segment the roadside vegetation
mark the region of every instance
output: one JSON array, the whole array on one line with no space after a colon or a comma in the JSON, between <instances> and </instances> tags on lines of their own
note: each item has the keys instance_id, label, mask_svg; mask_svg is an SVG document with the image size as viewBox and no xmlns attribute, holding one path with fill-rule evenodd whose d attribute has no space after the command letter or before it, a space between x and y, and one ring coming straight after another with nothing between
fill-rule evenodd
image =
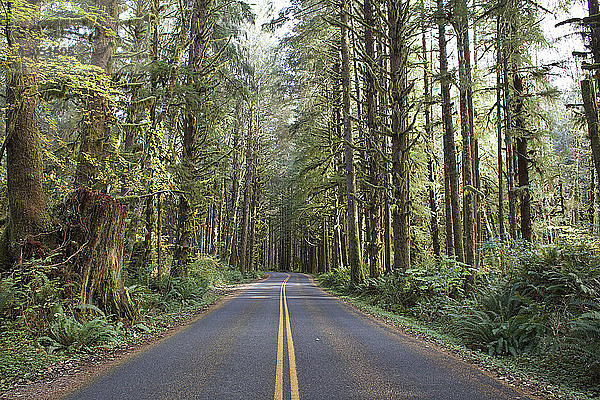
<instances>
[{"instance_id":1,"label":"roadside vegetation","mask_svg":"<svg viewBox=\"0 0 600 400\"><path fill-rule=\"evenodd\" d=\"M405 317L394 321L410 330L416 329L447 344L463 346L488 357L478 357L489 365L500 365L508 375L514 374L535 379L557 387L541 391L546 395L554 395L560 398L599 398L600 388L600 249L581 238L575 242L549 246L535 246L521 241L508 247L498 242L488 242L483 247L483 262L473 284L470 280L471 272L467 265L448 259L375 278L369 278L357 285L351 282L349 269L339 268L318 276L320 284L337 294L347 296L367 311L388 318L390 313ZM471 290L464 290L472 285L476 286Z\"/></svg>"},{"instance_id":2,"label":"roadside vegetation","mask_svg":"<svg viewBox=\"0 0 600 400\"><path fill-rule=\"evenodd\" d=\"M57 268L49 268L38 265L32 259L26 269L16 271L3 281L0 295L0 394L17 385L33 381L44 376L51 376L54 369L59 368L61 363L109 353L159 337L165 331L192 317L219 298L229 286L260 277L262 273L255 271L245 274L210 257L203 257L190 265L188 276L175 278L155 277L145 282L133 277L126 277L126 292L135 307L135 318L131 320L107 314L93 304L79 304L76 281L64 283Z\"/></svg>"}]
</instances>

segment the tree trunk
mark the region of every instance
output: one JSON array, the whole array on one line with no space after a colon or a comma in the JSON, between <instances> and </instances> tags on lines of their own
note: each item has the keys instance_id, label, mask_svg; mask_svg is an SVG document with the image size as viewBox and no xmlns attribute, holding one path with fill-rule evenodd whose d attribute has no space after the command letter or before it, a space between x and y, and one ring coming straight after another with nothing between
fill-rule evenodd
<instances>
[{"instance_id":1,"label":"tree trunk","mask_svg":"<svg viewBox=\"0 0 600 400\"><path fill-rule=\"evenodd\" d=\"M440 254L439 227L438 224L438 209L436 199L435 182L434 141L434 136L431 121L431 107L432 97L429 79L429 68L427 44L425 29L423 27L422 38L422 46L424 69L424 73L423 77L425 104L424 110L425 118L425 130L428 141L428 169L429 187L428 191L429 196L430 218L430 228L432 240L432 244L435 257L439 260Z\"/></svg>"},{"instance_id":2,"label":"tree trunk","mask_svg":"<svg viewBox=\"0 0 600 400\"><path fill-rule=\"evenodd\" d=\"M508 75L509 62L508 57L509 52L505 45L503 49L503 73L504 95L505 121L505 141L507 152L507 181L508 191L509 213L509 232L510 238L514 240L517 238L516 217L516 195L514 181L514 153L512 127L512 112L511 107L512 105ZM507 28L505 24L505 29Z\"/></svg>"},{"instance_id":3,"label":"tree trunk","mask_svg":"<svg viewBox=\"0 0 600 400\"><path fill-rule=\"evenodd\" d=\"M369 267L370 277L375 278L379 276L380 267L379 262L381 248L380 239L380 212L382 200L381 192L380 153L380 139L378 129L376 125L376 115L377 111L376 107L375 88L376 83L375 71L377 66L375 62L375 50L373 34L373 28L375 24L371 0L365 0L363 9L365 20L365 51L366 55L365 94L367 125L370 163L369 168L370 190L368 190L369 194L369 235L370 240L369 247Z\"/></svg>"},{"instance_id":4,"label":"tree trunk","mask_svg":"<svg viewBox=\"0 0 600 400\"><path fill-rule=\"evenodd\" d=\"M84 188L79 188L72 196L68 204L70 218L69 225L75 227L69 234L70 238L78 244L78 253L75 263L76 270L81 276L80 302L84 304L94 304L107 313L112 313L129 318L135 317L131 303L124 288L122 272L122 266L124 238L124 224L126 211L123 205L109 196Z\"/></svg>"},{"instance_id":5,"label":"tree trunk","mask_svg":"<svg viewBox=\"0 0 600 400\"><path fill-rule=\"evenodd\" d=\"M457 21L455 29L457 34L458 60L459 66L460 115L462 142L462 152L461 156L462 166L463 202L463 223L464 245L464 262L473 267L475 260L475 251L473 193L473 178L471 145L473 129L471 117L472 113L469 100L469 93L471 89L470 58L467 9L467 5L465 0L459 0L455 12Z\"/></svg>"},{"instance_id":6,"label":"tree trunk","mask_svg":"<svg viewBox=\"0 0 600 400\"><path fill-rule=\"evenodd\" d=\"M502 89L501 75L502 57L501 32L501 19L498 15L496 25L497 42L496 77L496 99L497 149L498 171L498 186L499 190L498 197L498 215L499 235L501 240L505 240L504 215L504 200L503 196L504 192L503 185L503 167L502 144L502 95L501 97Z\"/></svg>"},{"instance_id":7,"label":"tree trunk","mask_svg":"<svg viewBox=\"0 0 600 400\"><path fill-rule=\"evenodd\" d=\"M450 207L453 241L453 246L454 254L449 254L457 257L458 261L463 262L464 260L462 226L460 214L458 177L454 137L454 131L452 117L452 107L450 95L450 77L448 71L448 65L445 30L446 26L442 0L437 0L438 19L438 35L440 54L440 69L441 83L442 105L442 117L444 132L443 138L445 171L447 175L447 179L450 196ZM446 224L450 223L447 216ZM447 227L446 232L450 231Z\"/></svg>"},{"instance_id":8,"label":"tree trunk","mask_svg":"<svg viewBox=\"0 0 600 400\"><path fill-rule=\"evenodd\" d=\"M110 129L108 124L109 108L109 103L107 94L90 91L85 102L85 111L81 134L81 142L76 175L76 181L78 185L93 188L104 188L107 184L98 174L104 161L104 145L109 135ZM107 77L106 81L108 85L111 74L112 62L116 39L112 36L117 32L118 0L98 0L95 5L104 15L94 32L93 47L90 64L100 68Z\"/></svg>"},{"instance_id":9,"label":"tree trunk","mask_svg":"<svg viewBox=\"0 0 600 400\"><path fill-rule=\"evenodd\" d=\"M357 284L363 280L363 275L361 263L361 254L360 245L358 237L358 222L355 173L354 160L353 135L350 112L350 72L347 25L348 27L348 4L347 0L342 0L340 10L341 26L341 54L342 64L341 68L342 92L342 115L344 134L344 150L346 170L347 224L348 222L348 255L351 272L351 281Z\"/></svg>"},{"instance_id":10,"label":"tree trunk","mask_svg":"<svg viewBox=\"0 0 600 400\"><path fill-rule=\"evenodd\" d=\"M391 91L392 127L391 131L392 141L392 169L394 196L397 206L393 213L394 259L394 268L400 271L404 271L410 268L410 197L409 143L408 120L408 108L406 104L408 95L406 81L406 61L408 50L405 40L406 16L409 12L409 2L395 2L389 4L388 9L390 32L390 53Z\"/></svg>"},{"instance_id":11,"label":"tree trunk","mask_svg":"<svg viewBox=\"0 0 600 400\"><path fill-rule=\"evenodd\" d=\"M253 154L253 110L250 109L249 123L246 150L246 173L244 187L244 194L242 220L241 230L240 245L238 250L239 268L242 273L248 271L247 260L247 248L249 228L249 224L251 201L251 194L253 174L253 163L254 159Z\"/></svg>"},{"instance_id":12,"label":"tree trunk","mask_svg":"<svg viewBox=\"0 0 600 400\"><path fill-rule=\"evenodd\" d=\"M597 101L595 94L595 90L594 83L589 79L585 79L581 81L581 87L585 113L588 127L588 134L590 139L593 159L597 176L600 176L600 138Z\"/></svg>"},{"instance_id":13,"label":"tree trunk","mask_svg":"<svg viewBox=\"0 0 600 400\"><path fill-rule=\"evenodd\" d=\"M519 73L515 72L513 79L516 105L515 110L516 127L519 131L516 137L517 172L520 198L521 230L521 238L531 243L532 239L529 176L528 143L527 133L524 131L525 123L523 113L523 84L522 79Z\"/></svg>"},{"instance_id":14,"label":"tree trunk","mask_svg":"<svg viewBox=\"0 0 600 400\"><path fill-rule=\"evenodd\" d=\"M40 237L35 237L46 230L49 221L43 188L42 140L40 135L38 118L39 114L38 83L35 67L38 48L38 29L33 20L26 19L8 22L6 31L10 55L10 68L6 77L7 86L6 105L6 142L7 162L6 166L7 180L8 214L7 229L2 238L3 246L0 269L29 256L23 245L27 244L39 247ZM39 0L29 0L27 4L37 13L39 12Z\"/></svg>"},{"instance_id":15,"label":"tree trunk","mask_svg":"<svg viewBox=\"0 0 600 400\"><path fill-rule=\"evenodd\" d=\"M191 226L192 212L188 197L191 193L190 185L193 185L193 173L197 155L197 117L195 112L190 104L185 117L183 132L183 143L182 166L185 172L181 178L181 183L184 194L180 197L178 217L178 236L173 261L173 272L177 275L185 275L190 261L190 254L192 238ZM208 8L211 0L196 0L192 14L190 35L192 39L189 51L188 63L190 70L197 73L201 71L203 58L208 44L207 19ZM199 85L197 76L192 76L188 79L193 86Z\"/></svg>"}]
</instances>

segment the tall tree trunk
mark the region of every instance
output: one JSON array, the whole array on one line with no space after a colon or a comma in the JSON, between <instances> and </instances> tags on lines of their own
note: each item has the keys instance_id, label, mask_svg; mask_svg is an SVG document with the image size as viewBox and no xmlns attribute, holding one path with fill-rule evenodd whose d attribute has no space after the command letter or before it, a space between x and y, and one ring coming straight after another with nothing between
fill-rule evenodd
<instances>
[{"instance_id":1,"label":"tall tree trunk","mask_svg":"<svg viewBox=\"0 0 600 400\"><path fill-rule=\"evenodd\" d=\"M446 41L446 26L444 9L442 0L437 0L438 19L438 35L440 55L440 69L441 83L442 105L442 117L444 132L443 138L445 171L450 195L450 206L451 222L448 217L446 223L452 223L453 244L454 254L449 254L449 256L455 255L460 262L464 262L463 242L462 227L460 213L457 163L456 159L453 122L452 119L452 107L450 95L450 77L448 71L448 65Z\"/></svg>"},{"instance_id":2,"label":"tall tree trunk","mask_svg":"<svg viewBox=\"0 0 600 400\"><path fill-rule=\"evenodd\" d=\"M0 260L3 264L0 269L31 254L22 254L23 244L28 241L33 247L41 238L36 236L45 230L49 221L43 188L42 142L38 122L39 112L38 83L35 65L38 51L38 28L35 21L39 18L39 0L30 0L26 3L36 14L34 18L7 22L6 34L8 42L10 68L6 78L6 132L7 172L8 219L7 228L2 239L4 248ZM23 10L8 10L18 16Z\"/></svg>"},{"instance_id":3,"label":"tall tree trunk","mask_svg":"<svg viewBox=\"0 0 600 400\"><path fill-rule=\"evenodd\" d=\"M393 184L395 195L396 207L393 213L394 259L394 268L400 271L404 271L410 268L410 186L408 112L407 101L406 68L408 49L406 43L407 28L406 23L409 12L409 1L396 1L388 3L390 47L391 96L392 122L392 156Z\"/></svg>"},{"instance_id":4,"label":"tall tree trunk","mask_svg":"<svg viewBox=\"0 0 600 400\"><path fill-rule=\"evenodd\" d=\"M340 10L341 48L341 56L342 64L341 69L342 91L342 115L344 134L344 150L346 170L347 224L348 222L348 255L351 272L351 281L357 284L363 280L363 273L361 263L361 254L360 245L358 237L358 222L355 173L354 158L353 136L350 112L350 70L347 25L348 27L348 4L347 0L341 0Z\"/></svg>"},{"instance_id":5,"label":"tall tree trunk","mask_svg":"<svg viewBox=\"0 0 600 400\"><path fill-rule=\"evenodd\" d=\"M85 102L86 109L81 136L81 142L76 175L77 185L103 189L106 183L101 180L98 175L104 156L104 145L109 135L108 117L109 113L109 102L106 94L90 91ZM100 68L109 79L111 75L112 61L115 45L115 35L117 31L118 0L97 0L95 6L104 14L99 23L95 28L92 53L90 63Z\"/></svg>"},{"instance_id":6,"label":"tall tree trunk","mask_svg":"<svg viewBox=\"0 0 600 400\"><path fill-rule=\"evenodd\" d=\"M192 235L191 228L192 212L188 197L191 192L190 187L193 183L193 173L197 155L197 116L191 105L184 120L182 166L185 171L182 178L182 189L184 194L180 196L177 227L177 241L174 255L172 272L176 275L185 275L187 271L187 266L190 261L190 252L192 244ZM202 67L201 63L207 48L209 40L207 18L208 10L211 0L196 0L192 14L190 35L192 39L189 51L188 65L191 71L199 73ZM194 87L201 84L197 81L201 78L192 76L189 81Z\"/></svg>"},{"instance_id":7,"label":"tall tree trunk","mask_svg":"<svg viewBox=\"0 0 600 400\"><path fill-rule=\"evenodd\" d=\"M145 183L147 194L151 194L154 190L154 184L153 180L154 172L154 161L157 157L157 149L158 145L155 139L158 137L157 108L157 76L159 44L159 21L160 0L154 0L152 4L151 11L153 17L151 21L152 38L151 47L151 92L155 99L150 109L150 117L151 127L147 134L146 142L145 146L147 150L145 170L146 181ZM152 262L152 237L154 232L155 222L155 200L153 195L149 195L146 199L145 209L146 211L146 230L144 242L144 264L150 273Z\"/></svg>"},{"instance_id":8,"label":"tall tree trunk","mask_svg":"<svg viewBox=\"0 0 600 400\"><path fill-rule=\"evenodd\" d=\"M503 53L503 74L505 117L505 142L507 150L507 179L508 191L509 213L509 232L510 238L514 240L517 238L516 217L516 194L514 180L514 154L512 128L512 112L511 107L512 105L510 91L510 85L508 77L508 70L509 66L508 57L508 50L504 44Z\"/></svg>"},{"instance_id":9,"label":"tall tree trunk","mask_svg":"<svg viewBox=\"0 0 600 400\"><path fill-rule=\"evenodd\" d=\"M456 19L456 24L455 28L457 35L458 58L459 68L460 114L462 141L462 153L461 157L462 165L463 203L464 262L473 267L475 259L475 250L473 198L473 181L471 143L473 130L471 117L472 113L469 100L469 93L471 89L470 56L469 43L467 7L466 0L459 0L455 9Z\"/></svg>"},{"instance_id":10,"label":"tall tree trunk","mask_svg":"<svg viewBox=\"0 0 600 400\"><path fill-rule=\"evenodd\" d=\"M237 122L234 130L233 145L232 176L231 197L228 209L228 217L226 226L227 238L226 246L227 246L226 252L230 251L229 265L233 266L237 265L237 252L235 248L236 244L236 239L238 212L238 199L240 167L239 136L240 136L239 125ZM240 115L239 107L236 106L236 115Z\"/></svg>"},{"instance_id":11,"label":"tall tree trunk","mask_svg":"<svg viewBox=\"0 0 600 400\"><path fill-rule=\"evenodd\" d=\"M501 18L499 15L496 22L497 45L496 74L496 96L497 140L498 177L498 186L499 190L498 195L498 215L499 235L501 240L504 240L505 233L504 222L504 204L503 173L502 138L502 86L501 75L502 65L501 22Z\"/></svg>"},{"instance_id":12,"label":"tall tree trunk","mask_svg":"<svg viewBox=\"0 0 600 400\"><path fill-rule=\"evenodd\" d=\"M254 110L251 108L250 110L248 132L246 148L246 173L244 187L244 193L242 219L240 242L238 253L239 261L239 268L242 273L248 271L247 258L247 248L249 228L249 224L251 201L251 194L253 175L253 163L254 159L253 152L253 148Z\"/></svg>"},{"instance_id":13,"label":"tall tree trunk","mask_svg":"<svg viewBox=\"0 0 600 400\"><path fill-rule=\"evenodd\" d=\"M529 242L532 241L530 196L529 177L528 141L523 113L523 85L522 78L518 72L515 72L513 79L516 105L515 110L516 128L520 131L516 139L517 167L517 171L520 199L521 229L521 238Z\"/></svg>"},{"instance_id":14,"label":"tall tree trunk","mask_svg":"<svg viewBox=\"0 0 600 400\"><path fill-rule=\"evenodd\" d=\"M440 256L440 248L438 218L438 209L436 199L435 182L434 140L434 136L431 121L431 108L432 96L429 78L429 68L427 42L425 28L423 28L422 37L422 46L424 69L423 79L425 103L424 111L425 117L425 130L428 141L428 169L429 187L428 191L429 196L430 218L430 227L434 254L438 259Z\"/></svg>"},{"instance_id":15,"label":"tall tree trunk","mask_svg":"<svg viewBox=\"0 0 600 400\"><path fill-rule=\"evenodd\" d=\"M588 132L591 143L592 155L596 171L596 176L600 177L600 138L597 100L595 95L596 91L594 84L591 79L585 79L581 81L582 96L588 128Z\"/></svg>"},{"instance_id":16,"label":"tall tree trunk","mask_svg":"<svg viewBox=\"0 0 600 400\"><path fill-rule=\"evenodd\" d=\"M365 94L367 125L368 136L367 140L370 153L369 157L370 161L370 167L369 214L369 236L370 240L369 247L369 267L370 277L375 278L379 276L380 267L379 262L381 246L380 241L380 214L382 195L381 197L380 148L380 139L378 129L376 125L376 119L375 72L377 66L375 62L375 50L373 32L375 21L373 13L373 8L371 0L364 0L365 34L366 71L365 76Z\"/></svg>"}]
</instances>

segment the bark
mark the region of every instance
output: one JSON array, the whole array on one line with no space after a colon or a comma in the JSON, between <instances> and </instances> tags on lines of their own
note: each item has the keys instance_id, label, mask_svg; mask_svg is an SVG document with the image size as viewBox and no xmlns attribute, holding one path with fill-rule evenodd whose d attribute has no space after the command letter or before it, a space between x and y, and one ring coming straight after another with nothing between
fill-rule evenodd
<instances>
[{"instance_id":1,"label":"bark","mask_svg":"<svg viewBox=\"0 0 600 400\"><path fill-rule=\"evenodd\" d=\"M406 75L406 61L408 50L405 40L406 30L406 19L409 13L409 2L394 2L388 4L388 13L390 21L390 67L392 87L391 91L392 127L391 131L392 141L392 172L395 202L397 206L393 213L394 257L394 268L400 271L404 271L410 268L410 203L409 134Z\"/></svg>"},{"instance_id":2,"label":"bark","mask_svg":"<svg viewBox=\"0 0 600 400\"><path fill-rule=\"evenodd\" d=\"M248 271L247 260L247 248L249 228L249 224L251 201L251 194L253 174L253 163L254 159L253 154L253 110L250 110L248 133L246 148L246 173L244 187L244 194L242 218L240 245L238 250L239 268L242 273Z\"/></svg>"},{"instance_id":3,"label":"bark","mask_svg":"<svg viewBox=\"0 0 600 400\"><path fill-rule=\"evenodd\" d=\"M109 196L84 188L79 188L72 196L67 204L67 208L71 219L68 225L72 227L68 233L71 243L77 243L77 255L75 259L75 271L81 276L80 302L84 304L93 304L106 312L129 318L134 317L133 307L124 288L122 272L123 247L124 243L124 226L126 210L123 205Z\"/></svg>"},{"instance_id":4,"label":"bark","mask_svg":"<svg viewBox=\"0 0 600 400\"><path fill-rule=\"evenodd\" d=\"M228 209L228 216L226 228L227 236L226 234L227 240L226 246L230 252L229 264L233 266L237 264L237 251L234 249L236 241L236 232L238 212L238 199L240 167L239 136L239 124L236 123L236 127L234 131L233 144L232 178L231 197ZM236 107L237 115L241 114L239 107Z\"/></svg>"},{"instance_id":5,"label":"bark","mask_svg":"<svg viewBox=\"0 0 600 400\"><path fill-rule=\"evenodd\" d=\"M358 221L356 187L354 159L353 134L350 112L350 72L348 38L348 9L349 5L347 0L342 0L340 8L341 28L341 56L342 64L341 68L342 92L342 115L344 135L344 149L346 172L347 223L348 225L348 256L351 272L351 282L358 283L364 279L361 263L361 254L360 245L358 237Z\"/></svg>"},{"instance_id":6,"label":"bark","mask_svg":"<svg viewBox=\"0 0 600 400\"><path fill-rule=\"evenodd\" d=\"M590 24L590 49L593 57L593 61L595 65L600 65L600 25L595 21ZM588 6L589 17L597 19L597 17L600 13L600 8L598 0L587 0ZM600 85L600 72L596 69L593 74L595 79L596 87L596 91Z\"/></svg>"},{"instance_id":7,"label":"bark","mask_svg":"<svg viewBox=\"0 0 600 400\"><path fill-rule=\"evenodd\" d=\"M589 79L581 80L581 88L584 107L588 128L588 134L590 139L593 159L596 172L596 176L600 176L600 138L597 101L595 93L594 83Z\"/></svg>"},{"instance_id":8,"label":"bark","mask_svg":"<svg viewBox=\"0 0 600 400\"><path fill-rule=\"evenodd\" d=\"M504 240L505 233L504 222L504 201L503 196L504 192L503 185L503 167L502 144L502 103L502 95L501 69L502 63L501 34L501 21L500 17L497 17L496 29L497 39L496 80L496 92L497 144L498 174L498 186L499 190L498 195L498 215L499 235L501 240Z\"/></svg>"},{"instance_id":9,"label":"bark","mask_svg":"<svg viewBox=\"0 0 600 400\"><path fill-rule=\"evenodd\" d=\"M517 171L520 199L521 229L521 238L529 242L532 242L531 217L531 208L530 204L531 200L529 182L528 139L524 130L525 126L523 106L523 83L520 74L515 72L513 79L515 94L515 99L516 103L515 112L516 127L520 130L519 134L516 138Z\"/></svg>"},{"instance_id":10,"label":"bark","mask_svg":"<svg viewBox=\"0 0 600 400\"><path fill-rule=\"evenodd\" d=\"M164 273L163 269L162 256L162 235L161 231L162 227L162 196L159 192L157 199L157 208L156 231L156 244L157 266L157 277L160 279Z\"/></svg>"},{"instance_id":11,"label":"bark","mask_svg":"<svg viewBox=\"0 0 600 400\"><path fill-rule=\"evenodd\" d=\"M510 238L514 240L517 238L516 217L516 195L514 179L514 153L512 127L512 118L510 86L508 76L508 51L505 47L503 50L503 73L504 95L505 117L505 143L507 150L507 179L508 191L509 213L509 230Z\"/></svg>"},{"instance_id":12,"label":"bark","mask_svg":"<svg viewBox=\"0 0 600 400\"><path fill-rule=\"evenodd\" d=\"M471 143L473 139L472 118L472 99L470 102L471 82L470 58L467 5L465 0L459 0L455 9L456 17L456 26L459 70L460 114L462 142L462 153L461 157L462 165L463 203L464 261L469 265L475 265L474 205L473 184L473 173L472 148Z\"/></svg>"},{"instance_id":13,"label":"bark","mask_svg":"<svg viewBox=\"0 0 600 400\"><path fill-rule=\"evenodd\" d=\"M76 181L78 185L94 188L103 188L106 184L99 176L99 172L104 160L104 145L109 135L110 128L108 123L109 111L109 103L108 94L89 91L85 104L85 115L82 126L80 150L76 175ZM117 32L118 0L98 0L95 5L104 15L99 24L94 29L93 46L90 64L100 68L106 76L110 77L112 70L112 61L115 45L115 40L113 36Z\"/></svg>"},{"instance_id":14,"label":"bark","mask_svg":"<svg viewBox=\"0 0 600 400\"><path fill-rule=\"evenodd\" d=\"M369 267L370 277L375 278L379 276L380 267L379 262L381 249L380 236L380 212L382 200L381 192L380 151L379 147L381 141L376 122L376 116L377 108L375 94L375 71L376 67L375 60L375 50L373 32L375 21L373 13L373 8L371 0L365 0L363 8L365 21L365 52L367 59L365 65L366 70L365 77L365 91L366 113L370 163L369 167L370 171L369 176L370 181L369 196L369 235L370 240L369 247Z\"/></svg>"},{"instance_id":15,"label":"bark","mask_svg":"<svg viewBox=\"0 0 600 400\"><path fill-rule=\"evenodd\" d=\"M42 143L38 120L39 115L38 82L35 69L38 48L37 27L33 20L26 20L9 22L6 33L8 38L10 69L7 74L6 113L6 123L7 185L8 211L7 230L3 236L3 249L1 262L7 267L16 261L31 256L31 246L39 248L40 239L39 234L45 231L49 221L43 187ZM28 0L28 4L37 12L39 8L39 1Z\"/></svg>"},{"instance_id":16,"label":"bark","mask_svg":"<svg viewBox=\"0 0 600 400\"><path fill-rule=\"evenodd\" d=\"M455 255L459 262L464 262L462 225L461 221L459 199L458 175L457 168L454 137L454 131L452 117L452 107L450 95L450 77L448 71L448 64L446 42L446 35L445 31L446 27L442 0L437 0L438 18L438 37L440 53L440 69L441 83L442 105L442 119L444 131L443 139L444 149L444 161L450 195L450 206L451 222L447 219L446 223L452 223L453 245L454 253L449 255Z\"/></svg>"},{"instance_id":17,"label":"bark","mask_svg":"<svg viewBox=\"0 0 600 400\"><path fill-rule=\"evenodd\" d=\"M197 117L194 110L188 109L184 120L183 135L183 142L182 167L184 171L181 184L184 195L180 196L178 212L177 233L177 240L173 260L172 272L176 275L185 275L190 261L190 251L192 246L191 217L192 212L188 197L193 179L193 172L197 156ZM202 69L201 65L208 43L208 30L207 15L211 0L199 0L194 3L192 17L190 35L192 39L189 50L188 63L190 70L197 73ZM188 79L191 85L197 86L197 77L192 76Z\"/></svg>"},{"instance_id":18,"label":"bark","mask_svg":"<svg viewBox=\"0 0 600 400\"><path fill-rule=\"evenodd\" d=\"M428 169L429 187L428 191L429 196L430 218L430 229L431 233L433 250L436 258L440 258L439 226L438 225L438 209L436 200L435 183L435 175L434 144L434 137L431 122L431 107L432 95L430 87L427 42L425 32L423 28L422 39L422 45L424 68L423 82L424 86L425 104L424 110L425 118L425 130L428 141Z\"/></svg>"}]
</instances>

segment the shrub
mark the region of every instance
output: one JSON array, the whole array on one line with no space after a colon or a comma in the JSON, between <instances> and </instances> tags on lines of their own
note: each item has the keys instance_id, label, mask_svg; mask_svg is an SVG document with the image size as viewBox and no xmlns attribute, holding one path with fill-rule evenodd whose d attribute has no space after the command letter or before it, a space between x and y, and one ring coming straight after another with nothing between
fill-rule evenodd
<instances>
[{"instance_id":1,"label":"shrub","mask_svg":"<svg viewBox=\"0 0 600 400\"><path fill-rule=\"evenodd\" d=\"M87 315L90 311L96 315L92 319L80 321L75 315L66 314L61 306L55 315L55 319L51 324L46 335L39 338L38 342L42 345L47 348L49 352L76 351L91 351L95 348L102 347L108 347L116 341L117 331L114 326L109 323L104 313L96 307L91 305L84 305L75 307L80 311L80 315Z\"/></svg>"},{"instance_id":2,"label":"shrub","mask_svg":"<svg viewBox=\"0 0 600 400\"><path fill-rule=\"evenodd\" d=\"M456 334L470 347L485 351L490 355L497 355L501 356L510 355L515 355L534 352L540 344L540 338L546 333L546 328L540 322L538 315L530 309L516 293L516 287L506 285L480 294L471 306L464 306L452 315L454 322L453 327Z\"/></svg>"},{"instance_id":3,"label":"shrub","mask_svg":"<svg viewBox=\"0 0 600 400\"><path fill-rule=\"evenodd\" d=\"M338 267L329 272L323 274L319 276L319 280L324 286L333 288L339 290L344 291L348 291L351 283L350 274L348 268L342 267Z\"/></svg>"}]
</instances>

